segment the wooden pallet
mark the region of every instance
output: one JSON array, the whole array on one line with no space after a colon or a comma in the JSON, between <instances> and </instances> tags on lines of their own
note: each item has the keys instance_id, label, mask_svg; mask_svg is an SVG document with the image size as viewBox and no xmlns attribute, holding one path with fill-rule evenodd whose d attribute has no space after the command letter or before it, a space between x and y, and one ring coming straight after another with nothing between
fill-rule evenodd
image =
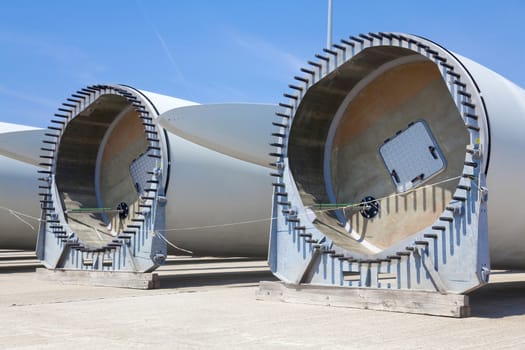
<instances>
[{"instance_id":1,"label":"wooden pallet","mask_svg":"<svg viewBox=\"0 0 525 350\"><path fill-rule=\"evenodd\" d=\"M353 288L299 284L290 284L278 282L261 281L256 294L258 300L280 301L294 303L365 309L396 312L442 316L461 318L470 316L469 296L456 294L442 294L435 292L404 290L392 290L364 288Z\"/></svg>"}]
</instances>

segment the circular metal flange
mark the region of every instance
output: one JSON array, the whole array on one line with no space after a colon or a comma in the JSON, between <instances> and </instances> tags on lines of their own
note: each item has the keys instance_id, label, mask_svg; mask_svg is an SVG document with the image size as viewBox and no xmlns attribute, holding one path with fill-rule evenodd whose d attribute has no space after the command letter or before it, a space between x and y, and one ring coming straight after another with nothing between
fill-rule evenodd
<instances>
[{"instance_id":1,"label":"circular metal flange","mask_svg":"<svg viewBox=\"0 0 525 350\"><path fill-rule=\"evenodd\" d=\"M140 202L140 207L155 210L157 200L161 186L158 169L159 165L163 160L161 148L161 135L154 120L158 114L147 103L139 93L132 89L116 85L93 85L82 89L71 95L55 115L52 126L48 127L42 150L46 152L41 158L45 160L39 165L44 168L38 172L47 176L53 181L40 187L42 199L42 213L43 223L40 234L48 236L47 242L56 242L58 251L71 249L82 254L82 259L75 259L81 263L65 262L68 268L95 268L109 267L115 269L121 269L120 263L116 265L116 261L127 259L124 246L129 246L133 250L141 247L133 248L134 244L146 244L151 239L147 234L155 224L154 219L146 218L141 211L125 202L120 202L114 211L120 220L125 221L112 238L96 246L84 241L70 224L71 217L68 221L68 211L61 201L60 187L56 183L56 173L60 166L60 151L72 153L70 150L60 150L60 144L68 130L79 127L72 124L76 117L95 111L100 107L97 100L105 96L119 96L125 99L128 106L136 112L143 129L146 150L143 156L156 161L154 166L139 169L145 181L143 190L149 195ZM84 213L105 214L107 208L85 208L81 206L75 214ZM89 261L86 254L103 254L100 261ZM54 247L51 253L41 254L50 259L44 259L47 266L54 266L46 260L53 260ZM135 241L131 238L144 235L145 239ZM69 161L75 160L74 156L70 155ZM84 134L89 138L88 129ZM62 170L62 176L67 173ZM36 249L49 249L43 247Z\"/></svg>"},{"instance_id":2,"label":"circular metal flange","mask_svg":"<svg viewBox=\"0 0 525 350\"><path fill-rule=\"evenodd\" d=\"M373 218L378 214L380 209L380 205L379 203L374 197L370 196L366 196L361 200L360 205L360 214L365 218L369 219Z\"/></svg>"},{"instance_id":3,"label":"circular metal flange","mask_svg":"<svg viewBox=\"0 0 525 350\"><path fill-rule=\"evenodd\" d=\"M297 82L289 85L293 92L284 94L288 101L278 104L283 109L275 115L279 118L272 123L277 129L272 135L277 138L277 142L286 145L278 152L270 154L277 159L272 165L276 168L271 174L274 179L274 204L282 207L283 216L272 222L271 241L280 242L270 246L270 264L273 273L283 280L294 281L298 278L295 273L296 269L290 267L291 261L299 261L309 254L309 249L320 250L334 259L339 259L341 264L332 264L333 270L327 272L326 265L319 269L320 273L307 277L318 283L334 284L334 278L341 278L340 285L382 287L391 285L379 281L379 274L364 285L362 278L351 278L359 273L370 274L371 260L367 260L370 253L374 253L383 266L387 266L388 270L397 266L415 251L412 246L404 248L397 244L378 253L364 245L368 243L365 239L359 249L338 247L327 234L309 223L315 221L310 214L308 221L296 220L291 228L287 221L291 206L299 207L300 217L310 209L305 206L294 184L294 174L289 165L290 160L290 140L292 125L297 125L296 112L301 110L301 104L311 88L331 74L334 79L341 74L340 66L349 61L368 48L388 46L408 50L425 57L437 66L469 134L470 141L467 145L463 169L447 209L439 215L434 223L421 232L421 236L415 237L417 246L426 247L438 238L443 231L447 231L456 217L450 217L448 210L458 205L462 207L478 200L470 191L472 181L476 181L482 172L480 168L487 169L490 150L488 127L488 119L484 103L476 92L476 83L462 62L446 49L426 39L415 36L391 33L372 33L343 40L329 49L324 50L327 55L316 55L319 61L308 61L310 67L300 69L306 75L294 77ZM366 197L358 208L364 218L379 214L380 206L369 205ZM391 288L426 288L409 284L411 279L401 274L393 273L396 282ZM296 228L301 228L306 232L300 235L306 244L304 252L298 244L297 253L283 242L296 246L296 237L293 233ZM302 154L312 154L319 140L304 140ZM282 201L278 195L283 192L289 193L290 201ZM308 184L304 175L299 174L299 181L303 187ZM454 257L444 248L450 265ZM316 194L321 189L316 187L311 191ZM300 165L308 164L307 160L303 159ZM286 167L278 167L278 163L283 163ZM450 289L463 290L461 286ZM468 240L461 240L464 244L468 245ZM305 202L311 202L311 198L307 197ZM483 157L479 151L483 147ZM288 231L288 235L282 233Z\"/></svg>"},{"instance_id":4,"label":"circular metal flange","mask_svg":"<svg viewBox=\"0 0 525 350\"><path fill-rule=\"evenodd\" d=\"M119 218L122 220L127 218L129 214L129 206L124 202L120 202L117 207Z\"/></svg>"}]
</instances>

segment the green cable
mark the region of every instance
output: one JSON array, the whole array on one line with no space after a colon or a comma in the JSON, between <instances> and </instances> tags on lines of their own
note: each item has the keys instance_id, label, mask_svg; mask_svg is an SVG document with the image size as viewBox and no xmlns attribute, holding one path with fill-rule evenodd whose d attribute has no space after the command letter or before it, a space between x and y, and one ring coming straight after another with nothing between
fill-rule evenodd
<instances>
[{"instance_id":1,"label":"green cable","mask_svg":"<svg viewBox=\"0 0 525 350\"><path fill-rule=\"evenodd\" d=\"M67 211L71 213L78 212L98 212L113 211L117 211L111 208L78 208L76 209L71 209Z\"/></svg>"}]
</instances>

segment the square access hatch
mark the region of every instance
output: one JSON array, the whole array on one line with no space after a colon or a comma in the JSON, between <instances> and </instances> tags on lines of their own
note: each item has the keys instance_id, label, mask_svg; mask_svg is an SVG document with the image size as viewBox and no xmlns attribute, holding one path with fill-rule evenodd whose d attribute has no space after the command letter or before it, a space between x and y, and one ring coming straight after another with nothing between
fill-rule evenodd
<instances>
[{"instance_id":1,"label":"square access hatch","mask_svg":"<svg viewBox=\"0 0 525 350\"><path fill-rule=\"evenodd\" d=\"M432 177L445 169L446 165L446 160L430 130L426 122L421 120L410 124L407 129L397 132L396 135L386 140L379 150L381 156L396 188L399 193L405 192L424 183Z\"/></svg>"}]
</instances>

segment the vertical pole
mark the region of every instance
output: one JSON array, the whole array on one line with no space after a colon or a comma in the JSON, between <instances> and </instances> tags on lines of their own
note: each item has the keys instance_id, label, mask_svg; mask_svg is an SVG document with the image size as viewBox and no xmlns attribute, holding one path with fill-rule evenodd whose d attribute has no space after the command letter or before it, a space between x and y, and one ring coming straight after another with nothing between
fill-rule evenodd
<instances>
[{"instance_id":1,"label":"vertical pole","mask_svg":"<svg viewBox=\"0 0 525 350\"><path fill-rule=\"evenodd\" d=\"M327 29L327 39L326 48L330 48L332 45L332 0L328 0L328 10Z\"/></svg>"}]
</instances>

